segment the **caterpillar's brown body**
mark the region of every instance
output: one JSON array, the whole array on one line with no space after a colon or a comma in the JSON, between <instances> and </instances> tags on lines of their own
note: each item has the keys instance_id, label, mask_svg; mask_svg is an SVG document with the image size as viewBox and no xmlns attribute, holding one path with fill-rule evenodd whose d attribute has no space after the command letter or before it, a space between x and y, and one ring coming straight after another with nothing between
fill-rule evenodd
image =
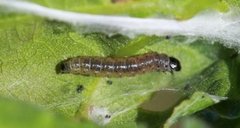
<instances>
[{"instance_id":1,"label":"caterpillar's brown body","mask_svg":"<svg viewBox=\"0 0 240 128\"><path fill-rule=\"evenodd\" d=\"M172 72L173 70L178 71L181 69L180 62L176 59L172 57L169 57L165 54L161 54L154 52L149 52L151 53L146 53L144 54L127 57L106 57L86 56L82 56L71 58L68 59L61 62L57 65L58 70L56 71L59 73L69 73L85 75L96 76L118 77L125 76L132 76L138 74L145 73L143 72L162 71L167 71Z\"/></svg>"}]
</instances>

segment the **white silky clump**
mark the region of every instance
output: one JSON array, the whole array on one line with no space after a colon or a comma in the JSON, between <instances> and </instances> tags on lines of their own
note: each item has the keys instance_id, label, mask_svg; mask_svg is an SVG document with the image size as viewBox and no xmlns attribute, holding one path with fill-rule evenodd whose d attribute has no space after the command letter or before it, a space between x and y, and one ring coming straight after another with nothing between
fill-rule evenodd
<instances>
[{"instance_id":1,"label":"white silky clump","mask_svg":"<svg viewBox=\"0 0 240 128\"><path fill-rule=\"evenodd\" d=\"M33 3L28 2L24 1L14 0L0 0L0 6L4 7L8 9L8 11L12 11L20 13L26 13L35 15L47 18L51 20L55 20L65 22L76 26L76 28L81 27L81 31L86 32L101 32L105 33L109 35L116 34L121 34L133 38L139 35L155 35L159 36L174 35L179 35L191 37L201 37L215 41L219 41L228 47L233 48L240 50L240 21L239 16L230 16L231 12L227 13L211 12L206 12L198 15L188 20L183 21L179 21L171 19L148 19L127 17L86 14L66 11L49 8Z\"/></svg>"},{"instance_id":2,"label":"white silky clump","mask_svg":"<svg viewBox=\"0 0 240 128\"><path fill-rule=\"evenodd\" d=\"M104 125L110 122L111 118L112 115L110 113L107 108L94 106L91 106L88 111L88 116L91 120L100 125Z\"/></svg>"}]
</instances>

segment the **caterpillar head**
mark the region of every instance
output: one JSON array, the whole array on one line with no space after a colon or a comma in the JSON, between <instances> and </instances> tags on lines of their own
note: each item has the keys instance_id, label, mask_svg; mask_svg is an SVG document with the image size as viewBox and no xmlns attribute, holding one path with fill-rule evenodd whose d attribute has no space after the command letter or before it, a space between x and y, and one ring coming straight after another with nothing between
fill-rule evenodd
<instances>
[{"instance_id":1,"label":"caterpillar head","mask_svg":"<svg viewBox=\"0 0 240 128\"><path fill-rule=\"evenodd\" d=\"M169 66L172 72L173 71L180 71L181 70L181 66L180 61L173 57L170 57L170 61Z\"/></svg>"},{"instance_id":2,"label":"caterpillar head","mask_svg":"<svg viewBox=\"0 0 240 128\"><path fill-rule=\"evenodd\" d=\"M69 69L68 68L64 61L62 62L60 62L57 64L55 69L57 74L62 74L68 72Z\"/></svg>"}]
</instances>

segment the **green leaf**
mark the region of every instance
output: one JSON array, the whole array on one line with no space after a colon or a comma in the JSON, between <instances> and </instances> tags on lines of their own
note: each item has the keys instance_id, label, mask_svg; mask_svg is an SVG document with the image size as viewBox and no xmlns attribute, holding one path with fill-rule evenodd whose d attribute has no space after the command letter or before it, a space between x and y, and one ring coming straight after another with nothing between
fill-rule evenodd
<instances>
[{"instance_id":1,"label":"green leaf","mask_svg":"<svg viewBox=\"0 0 240 128\"><path fill-rule=\"evenodd\" d=\"M197 114L195 115L200 115L200 118L203 119L207 120L210 125L217 128L224 126L230 126L233 128L237 128L239 127L240 113L239 106L240 108L240 102L239 97L240 99L239 92L239 80L240 82L239 76L240 60L239 56L234 56L234 58L231 58L227 59L227 64L230 72L229 77L231 83L231 87L230 91L227 96L228 96L228 100L224 101L210 107L210 108L203 110Z\"/></svg>"},{"instance_id":2,"label":"green leaf","mask_svg":"<svg viewBox=\"0 0 240 128\"><path fill-rule=\"evenodd\" d=\"M77 128L81 127L90 128L97 128L97 125L94 124L89 122L90 121L86 121L80 122L82 123L72 121L65 118L61 115L46 111L36 107L32 105L17 101L12 100L14 99L2 98L1 96L0 101L0 127L5 128L51 128L55 127L60 128L67 128L65 127L72 128Z\"/></svg>"},{"instance_id":3,"label":"green leaf","mask_svg":"<svg viewBox=\"0 0 240 128\"><path fill-rule=\"evenodd\" d=\"M229 73L229 70L226 63L223 61L218 61L207 68L200 74L195 78L192 79L192 83L186 88L185 89L189 91L189 89L195 90L192 92L194 92L190 99L186 100L184 100L181 104L174 108L173 114L171 116L167 121L164 126L164 128L168 128L173 124L180 118L189 115L206 108L210 106L219 102L219 101L227 99L226 97L220 97L223 96L227 96L225 95L229 92L230 86L230 82L228 77Z\"/></svg>"},{"instance_id":4,"label":"green leaf","mask_svg":"<svg viewBox=\"0 0 240 128\"><path fill-rule=\"evenodd\" d=\"M185 107L186 103L194 101L196 107L190 107L184 112L179 111L179 115L171 117L169 125L183 115L189 115L210 105L214 104L212 97L208 93L215 95L225 96L229 90L228 71L224 62L213 63L220 59L219 52L223 52L227 56L226 52L220 49L219 46L200 43L207 40L198 40L192 44L186 44L188 38L178 40L179 37L174 37L169 40L162 37L156 37L140 36L132 39L119 35L115 35L111 37L100 33L83 34L77 33L73 27L60 22L51 21L26 15L6 14L0 13L0 20L0 95L31 103L52 111L60 113L70 118L75 118L76 120L89 119L107 127L137 127L136 119L138 116L138 106L150 97L152 93L160 89L165 88L169 89L182 87L190 83L192 89L186 91L194 94L189 101L184 101L179 107ZM113 78L103 78L80 76L70 74L58 75L55 71L56 64L66 58L78 56L126 56L145 53L152 51L156 51L160 53L164 53L177 58L181 61L182 70L174 74L154 72L133 77ZM58 8L75 11L103 14L127 14L133 16L144 17L158 14L169 15L181 19L188 18L205 9L212 8L223 11L227 9L226 3L221 1L205 1L199 3L191 0L182 2L170 1L133 1L125 3L110 3L110 1L97 0L93 1L72 1L36 0L37 2L50 7ZM82 92L77 91L81 84L84 87ZM210 65L211 69L207 70L202 73L200 72ZM202 99L198 97L203 95L207 97ZM170 8L162 8L166 4ZM110 86L107 81L113 81ZM163 117L169 116L166 112ZM194 7L200 5L197 9ZM203 103L197 102L202 100ZM191 11L188 11L189 7Z\"/></svg>"},{"instance_id":5,"label":"green leaf","mask_svg":"<svg viewBox=\"0 0 240 128\"><path fill-rule=\"evenodd\" d=\"M188 92L203 91L212 95L222 96L226 96L229 91L231 86L229 77L229 69L227 64L223 61L217 61L204 70L201 74L196 75L196 77L191 79L189 82L185 83L186 84L185 88L184 88L186 92Z\"/></svg>"},{"instance_id":6,"label":"green leaf","mask_svg":"<svg viewBox=\"0 0 240 128\"><path fill-rule=\"evenodd\" d=\"M149 97L152 92L164 87L173 87L186 80L191 76L198 73L214 61L201 54L195 49L188 45L180 43L176 40L166 40L160 37L138 37L138 39L130 39L120 36L108 37L102 34L78 34L69 26L62 23L49 21L27 16L21 16L17 18L13 16L5 19L11 18L19 24L8 24L8 27L1 28L0 33L1 51L0 49L1 59L1 71L0 84L2 85L0 91L1 95L21 100L30 102L61 113L69 117L74 117L77 111L77 119L82 118L91 118L100 124L104 122L105 118L100 119L95 119L98 114L92 116L88 114L91 108L108 112L111 116L111 123L117 125L118 122L123 122L128 119L133 121L136 116L136 107ZM173 75L161 73L148 73L134 77L114 78L111 79L80 76L70 74L58 75L55 72L55 67L57 63L66 58L82 55L97 56L107 56L113 54L120 54L124 51L129 52L126 54L139 54L151 51L157 51L178 58L182 64L182 71ZM83 85L85 89L79 94L76 90L79 85ZM153 38L153 42L146 46L142 45ZM107 84L107 79L113 82L112 86ZM195 65L191 65L191 61L198 61ZM137 49L132 51L129 49L133 48ZM134 46L142 46L137 48ZM103 117L107 116L99 114Z\"/></svg>"},{"instance_id":7,"label":"green leaf","mask_svg":"<svg viewBox=\"0 0 240 128\"><path fill-rule=\"evenodd\" d=\"M184 116L186 116L194 113L207 107L217 103L221 100L223 100L227 98L214 96L208 94L204 92L195 92L191 97L189 100L186 100L181 103L181 104L176 107L175 108L172 115L171 116L167 121L164 126L164 128L168 128L173 124L180 118Z\"/></svg>"}]
</instances>

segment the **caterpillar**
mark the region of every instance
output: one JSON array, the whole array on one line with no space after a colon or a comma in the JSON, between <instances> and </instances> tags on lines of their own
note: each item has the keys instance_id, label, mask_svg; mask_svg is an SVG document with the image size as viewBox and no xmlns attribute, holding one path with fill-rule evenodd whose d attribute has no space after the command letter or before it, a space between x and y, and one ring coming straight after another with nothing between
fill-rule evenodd
<instances>
[{"instance_id":1,"label":"caterpillar","mask_svg":"<svg viewBox=\"0 0 240 128\"><path fill-rule=\"evenodd\" d=\"M148 53L142 54L126 57L108 57L86 56L81 56L70 58L69 58L58 63L56 67L56 73L59 74L70 73L74 74L78 74L88 76L113 77L130 76L132 76L143 73L147 72L160 71L165 72L167 71L173 73L173 71L180 71L181 69L181 65L179 60L173 57L170 57L163 53L160 54L156 52L150 52Z\"/></svg>"}]
</instances>

